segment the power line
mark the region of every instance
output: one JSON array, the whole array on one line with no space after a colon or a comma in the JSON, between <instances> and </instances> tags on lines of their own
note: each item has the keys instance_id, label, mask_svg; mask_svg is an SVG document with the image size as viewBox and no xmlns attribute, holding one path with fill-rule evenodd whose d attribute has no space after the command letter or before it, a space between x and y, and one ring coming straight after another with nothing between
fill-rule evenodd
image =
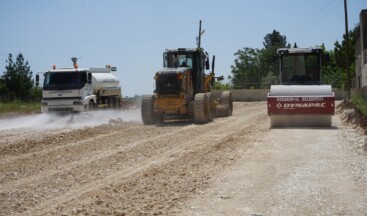
<instances>
[{"instance_id":1,"label":"power line","mask_svg":"<svg viewBox=\"0 0 367 216\"><path fill-rule=\"evenodd\" d=\"M306 25L305 24L304 30L300 31L299 32L292 35L290 35L294 38L305 32L309 32L309 29L312 25L313 27L316 23L320 23L320 20L324 19L333 11L340 5L340 2L336 1L336 5L335 3L332 7L331 6L329 10L322 14L323 15L319 17L312 21Z\"/></svg>"}]
</instances>

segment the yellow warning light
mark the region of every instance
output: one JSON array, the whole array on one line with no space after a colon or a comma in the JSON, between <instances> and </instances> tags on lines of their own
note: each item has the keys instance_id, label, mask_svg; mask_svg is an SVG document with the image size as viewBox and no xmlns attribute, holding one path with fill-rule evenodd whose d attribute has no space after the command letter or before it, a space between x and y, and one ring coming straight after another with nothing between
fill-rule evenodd
<instances>
[{"instance_id":1,"label":"yellow warning light","mask_svg":"<svg viewBox=\"0 0 367 216\"><path fill-rule=\"evenodd\" d=\"M78 64L75 63L74 66L75 69L78 69Z\"/></svg>"}]
</instances>

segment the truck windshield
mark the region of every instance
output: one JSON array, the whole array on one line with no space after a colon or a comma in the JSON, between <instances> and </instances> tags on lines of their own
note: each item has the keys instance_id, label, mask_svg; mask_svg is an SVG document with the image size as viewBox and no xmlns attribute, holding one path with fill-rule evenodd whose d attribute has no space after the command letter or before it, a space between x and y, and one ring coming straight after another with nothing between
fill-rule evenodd
<instances>
[{"instance_id":1,"label":"truck windshield","mask_svg":"<svg viewBox=\"0 0 367 216\"><path fill-rule=\"evenodd\" d=\"M62 90L79 89L83 87L84 87L87 82L87 78L85 70L84 72L49 72L45 73L45 75L43 87L44 90Z\"/></svg>"},{"instance_id":2,"label":"truck windshield","mask_svg":"<svg viewBox=\"0 0 367 216\"><path fill-rule=\"evenodd\" d=\"M169 53L164 53L164 67L167 68L187 67L193 68L193 56L192 54L188 54L186 53L182 54L175 52L167 52Z\"/></svg>"},{"instance_id":3,"label":"truck windshield","mask_svg":"<svg viewBox=\"0 0 367 216\"><path fill-rule=\"evenodd\" d=\"M298 84L305 85L320 84L320 76L321 72L320 63L320 58L318 54L294 54L290 55L286 55L282 56L281 73L282 71L282 84Z\"/></svg>"}]
</instances>

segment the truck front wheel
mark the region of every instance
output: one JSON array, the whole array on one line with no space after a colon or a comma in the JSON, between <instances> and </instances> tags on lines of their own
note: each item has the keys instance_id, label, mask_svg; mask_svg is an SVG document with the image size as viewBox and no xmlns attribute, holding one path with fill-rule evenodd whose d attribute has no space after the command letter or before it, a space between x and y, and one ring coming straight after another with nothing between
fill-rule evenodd
<instances>
[{"instance_id":1,"label":"truck front wheel","mask_svg":"<svg viewBox=\"0 0 367 216\"><path fill-rule=\"evenodd\" d=\"M93 101L94 100L90 100L88 106L88 110L91 111L95 110L95 105Z\"/></svg>"}]
</instances>

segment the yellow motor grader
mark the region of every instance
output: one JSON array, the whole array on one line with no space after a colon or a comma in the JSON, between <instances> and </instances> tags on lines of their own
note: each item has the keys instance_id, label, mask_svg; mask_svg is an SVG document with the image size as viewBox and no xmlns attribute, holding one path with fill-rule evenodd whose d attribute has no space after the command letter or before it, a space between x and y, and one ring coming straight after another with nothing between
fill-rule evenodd
<instances>
[{"instance_id":1,"label":"yellow motor grader","mask_svg":"<svg viewBox=\"0 0 367 216\"><path fill-rule=\"evenodd\" d=\"M183 48L173 49L168 49L163 53L164 64L164 68L155 73L154 77L156 85L153 95L145 95L142 100L141 113L144 124L153 124L171 119L193 119L196 123L203 124L213 120L217 116L227 116L232 115L233 105L232 97L230 91L225 91L221 93L220 97L215 98L211 93L211 89L215 79L222 80L223 76L215 78L214 69L215 56L213 56L212 67L212 71L207 74L204 72L210 68L209 54L199 47L192 49Z\"/></svg>"}]
</instances>

